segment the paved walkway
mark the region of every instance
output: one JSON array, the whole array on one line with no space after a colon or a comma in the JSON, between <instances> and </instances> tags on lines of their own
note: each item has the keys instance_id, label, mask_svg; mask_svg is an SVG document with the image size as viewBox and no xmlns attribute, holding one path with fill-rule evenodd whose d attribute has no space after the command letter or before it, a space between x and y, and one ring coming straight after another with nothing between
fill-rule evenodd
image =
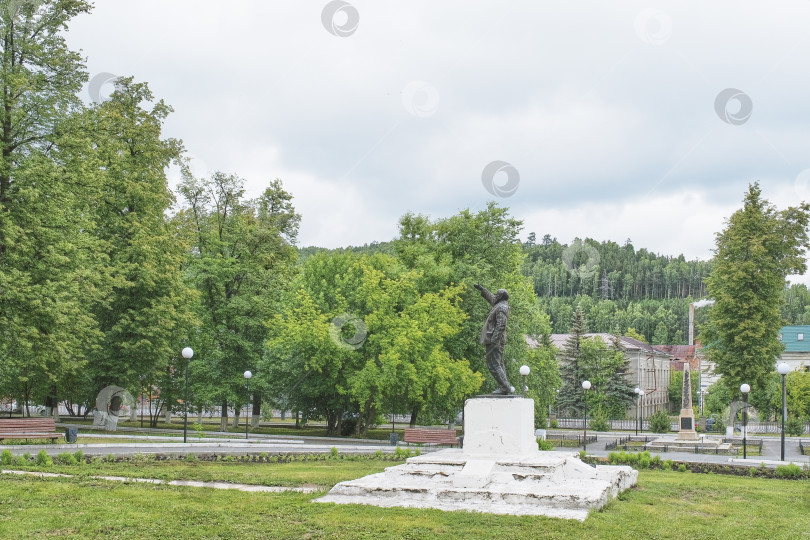
<instances>
[{"instance_id":1,"label":"paved walkway","mask_svg":"<svg viewBox=\"0 0 810 540\"><path fill-rule=\"evenodd\" d=\"M691 452L666 452L650 451L654 455L660 455L665 459L676 461L698 463L723 463L748 464L758 466L765 461L766 465L774 466L785 463L810 464L810 455L802 455L799 448L799 443L801 439L806 446L810 446L810 439L793 437L786 437L785 448L785 460L781 462L781 437L751 436L749 440L757 443L761 439L763 443L762 456L750 456L744 460L742 451L736 456L697 453ZM602 456L608 456L612 450L605 450L605 445L634 434L626 432L594 432L589 431L588 436L597 436L597 442L587 444L587 451L589 455ZM723 436L705 435L706 440L721 440ZM664 437L665 435L645 433L638 436L657 437ZM673 438L675 434L668 434L668 437Z\"/></svg>"},{"instance_id":2,"label":"paved walkway","mask_svg":"<svg viewBox=\"0 0 810 540\"><path fill-rule=\"evenodd\" d=\"M379 451L392 454L396 448L380 440L278 435L250 434L248 439L234 438L235 433L206 432L206 435L219 435L232 438L206 438L188 437L188 443L177 442L178 438L156 435L167 430L144 428L120 428L119 433L87 435L96 438L109 438L111 443L81 444L3 445L3 449L9 449L16 455L28 452L34 455L44 448L49 455L80 450L90 456L101 455L129 456L137 454L155 454L181 456L192 453L201 454L243 455L248 454L325 453L336 447L341 453L358 454L370 454ZM742 452L737 456L707 454L688 452L650 452L674 461L698 463L727 463L774 466L784 463L810 464L810 455L800 455L799 440L810 446L810 439L804 438L786 437L785 448L785 462L781 461L781 441L780 437L750 436L751 441L763 440L762 456L751 456L746 460L742 460ZM598 432L588 431L588 436L597 436L597 442L587 444L588 455L606 456L612 451L605 449L605 445L634 434L630 432ZM142 438L151 442L141 443L114 443L119 438ZM439 450L444 447L419 447L422 453ZM555 433L564 432L569 435L581 433L567 430L554 430ZM722 439L720 435L705 435L706 439ZM662 435L641 433L649 437ZM124 435L123 431L139 434ZM183 430L168 430L177 434ZM89 426L73 425L85 429Z\"/></svg>"}]
</instances>

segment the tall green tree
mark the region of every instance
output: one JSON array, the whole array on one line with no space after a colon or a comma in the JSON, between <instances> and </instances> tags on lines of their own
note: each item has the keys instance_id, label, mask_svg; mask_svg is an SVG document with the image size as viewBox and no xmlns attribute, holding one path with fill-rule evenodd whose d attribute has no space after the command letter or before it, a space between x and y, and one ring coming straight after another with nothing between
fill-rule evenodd
<instances>
[{"instance_id":1,"label":"tall green tree","mask_svg":"<svg viewBox=\"0 0 810 540\"><path fill-rule=\"evenodd\" d=\"M193 369L196 399L214 401L223 407L223 430L226 425L229 404L239 407L247 402L242 373L247 370L255 371L260 362L268 335L267 321L280 309L281 291L288 287L295 272L296 252L294 245L297 236L300 217L294 210L291 195L285 191L279 179L272 181L259 198L250 201L244 197L244 180L237 176L216 172L209 178L196 179L187 172L179 189L188 208L180 215L193 236L192 257L188 270L190 280L200 293L198 316L201 321L200 332L194 337L195 359ZM251 381L251 389L258 394L262 392L265 379L258 372L255 381ZM214 395L203 396L206 389Z\"/></svg>"},{"instance_id":2,"label":"tall green tree","mask_svg":"<svg viewBox=\"0 0 810 540\"><path fill-rule=\"evenodd\" d=\"M76 374L86 360L84 352L100 337L89 308L103 293L104 284L97 272L98 261L105 258L96 239L89 233L93 230L94 196L100 178L62 152L76 141L62 129L81 107L78 93L87 77L80 55L67 48L63 34L73 16L90 11L89 3L78 0L47 0L43 2L0 2L0 199L0 365L0 393L16 395L22 401L48 398L61 378Z\"/></svg>"},{"instance_id":3,"label":"tall green tree","mask_svg":"<svg viewBox=\"0 0 810 540\"><path fill-rule=\"evenodd\" d=\"M775 359L783 352L783 345L778 339L778 332L783 323L780 313L787 274L804 274L806 267L804 253L808 246L808 223L810 208L806 203L780 211L763 199L759 184L749 185L742 207L729 218L726 228L717 234L715 256L711 275L706 280L709 294L716 302L709 312L708 323L701 328L700 339L705 345L704 352L717 366L716 371L723 376L729 388L736 389L743 383L749 383L753 389L766 389L768 374L773 371Z\"/></svg>"},{"instance_id":4,"label":"tall green tree","mask_svg":"<svg viewBox=\"0 0 810 540\"><path fill-rule=\"evenodd\" d=\"M556 398L557 408L560 412L564 411L570 415L578 415L584 408L584 393L581 384L584 379L584 366L582 366L584 354L582 347L584 336L587 330L581 309L577 308L572 319L568 337L561 352L560 367L561 387Z\"/></svg>"}]
</instances>

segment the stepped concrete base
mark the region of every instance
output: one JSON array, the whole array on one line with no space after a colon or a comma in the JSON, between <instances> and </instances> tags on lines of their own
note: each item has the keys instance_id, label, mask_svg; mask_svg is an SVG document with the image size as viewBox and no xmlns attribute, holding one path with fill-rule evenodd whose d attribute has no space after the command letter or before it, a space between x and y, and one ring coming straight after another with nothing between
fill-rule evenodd
<instances>
[{"instance_id":1,"label":"stepped concrete base","mask_svg":"<svg viewBox=\"0 0 810 540\"><path fill-rule=\"evenodd\" d=\"M521 515L539 515L584 521L591 511L602 507L620 492L636 484L638 472L626 466L599 466L595 468L582 462L575 452L535 452L529 455L517 456L466 454L461 449L450 449L408 459L405 464L387 468L384 472L337 484L328 494L315 502L354 503L388 507L408 507L474 511L487 513Z\"/></svg>"},{"instance_id":2,"label":"stepped concrete base","mask_svg":"<svg viewBox=\"0 0 810 540\"><path fill-rule=\"evenodd\" d=\"M463 449L449 449L408 459L405 464L387 468L384 472L337 484L328 494L315 502L354 503L388 507L407 507L473 511L499 514L534 515L583 520L591 510L599 509L620 492L636 484L638 472L627 466L599 466L595 468L583 463L575 452L540 452L534 434L534 402L522 396L480 396L465 403L465 433Z\"/></svg>"},{"instance_id":3,"label":"stepped concrete base","mask_svg":"<svg viewBox=\"0 0 810 540\"><path fill-rule=\"evenodd\" d=\"M732 444L712 439L702 439L698 438L694 440L682 440L678 438L667 437L663 437L645 444L644 449L648 451L693 452L696 446L702 450L710 452L714 451L721 454L729 454L734 453Z\"/></svg>"}]
</instances>

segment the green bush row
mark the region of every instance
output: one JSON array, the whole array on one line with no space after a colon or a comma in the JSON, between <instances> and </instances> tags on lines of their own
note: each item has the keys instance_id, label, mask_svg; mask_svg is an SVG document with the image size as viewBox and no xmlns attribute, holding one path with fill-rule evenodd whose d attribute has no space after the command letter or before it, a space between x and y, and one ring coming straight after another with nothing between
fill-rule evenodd
<instances>
[{"instance_id":1,"label":"green bush row","mask_svg":"<svg viewBox=\"0 0 810 540\"><path fill-rule=\"evenodd\" d=\"M191 453L182 459L188 462L193 462L205 460L232 463L282 463L298 461L319 461L334 460L357 461L374 459L379 460L403 461L409 457L421 455L421 449L397 447L393 454L385 454L382 450L378 450L372 454L341 454L337 447L333 447L329 453L291 454L270 455L266 452L256 455L213 455L200 458ZM80 449L73 453L65 452L51 458L43 448L34 458L29 452L15 457L7 448L0 452L0 465L7 466L33 466L48 467L55 464L73 466L87 464L88 460ZM144 454L138 453L128 457L117 458L111 454L105 457L96 456L88 461L92 463L121 461L136 464L146 464L155 462L163 459L153 454Z\"/></svg>"}]
</instances>

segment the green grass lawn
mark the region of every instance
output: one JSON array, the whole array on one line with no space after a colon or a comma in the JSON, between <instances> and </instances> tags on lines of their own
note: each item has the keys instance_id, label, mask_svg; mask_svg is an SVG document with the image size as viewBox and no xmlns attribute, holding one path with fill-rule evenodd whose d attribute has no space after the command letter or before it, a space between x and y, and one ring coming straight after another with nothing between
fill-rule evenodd
<instances>
[{"instance_id":1,"label":"green grass lawn","mask_svg":"<svg viewBox=\"0 0 810 540\"><path fill-rule=\"evenodd\" d=\"M810 538L810 482L778 480L642 470L638 485L583 522L531 517L500 516L471 513L310 503L318 494L279 493L249 493L198 488L108 482L86 478L64 479L42 479L4 475L0 481L0 538L240 538L429 538L433 539L520 538L650 538L787 539ZM379 471L393 463L374 460L336 461L272 464L172 463L129 463L91 464L81 468L89 472L123 476L208 479L242 482L251 479L271 485L322 485L325 489L336 482ZM63 468L51 467L53 473Z\"/></svg>"}]
</instances>

